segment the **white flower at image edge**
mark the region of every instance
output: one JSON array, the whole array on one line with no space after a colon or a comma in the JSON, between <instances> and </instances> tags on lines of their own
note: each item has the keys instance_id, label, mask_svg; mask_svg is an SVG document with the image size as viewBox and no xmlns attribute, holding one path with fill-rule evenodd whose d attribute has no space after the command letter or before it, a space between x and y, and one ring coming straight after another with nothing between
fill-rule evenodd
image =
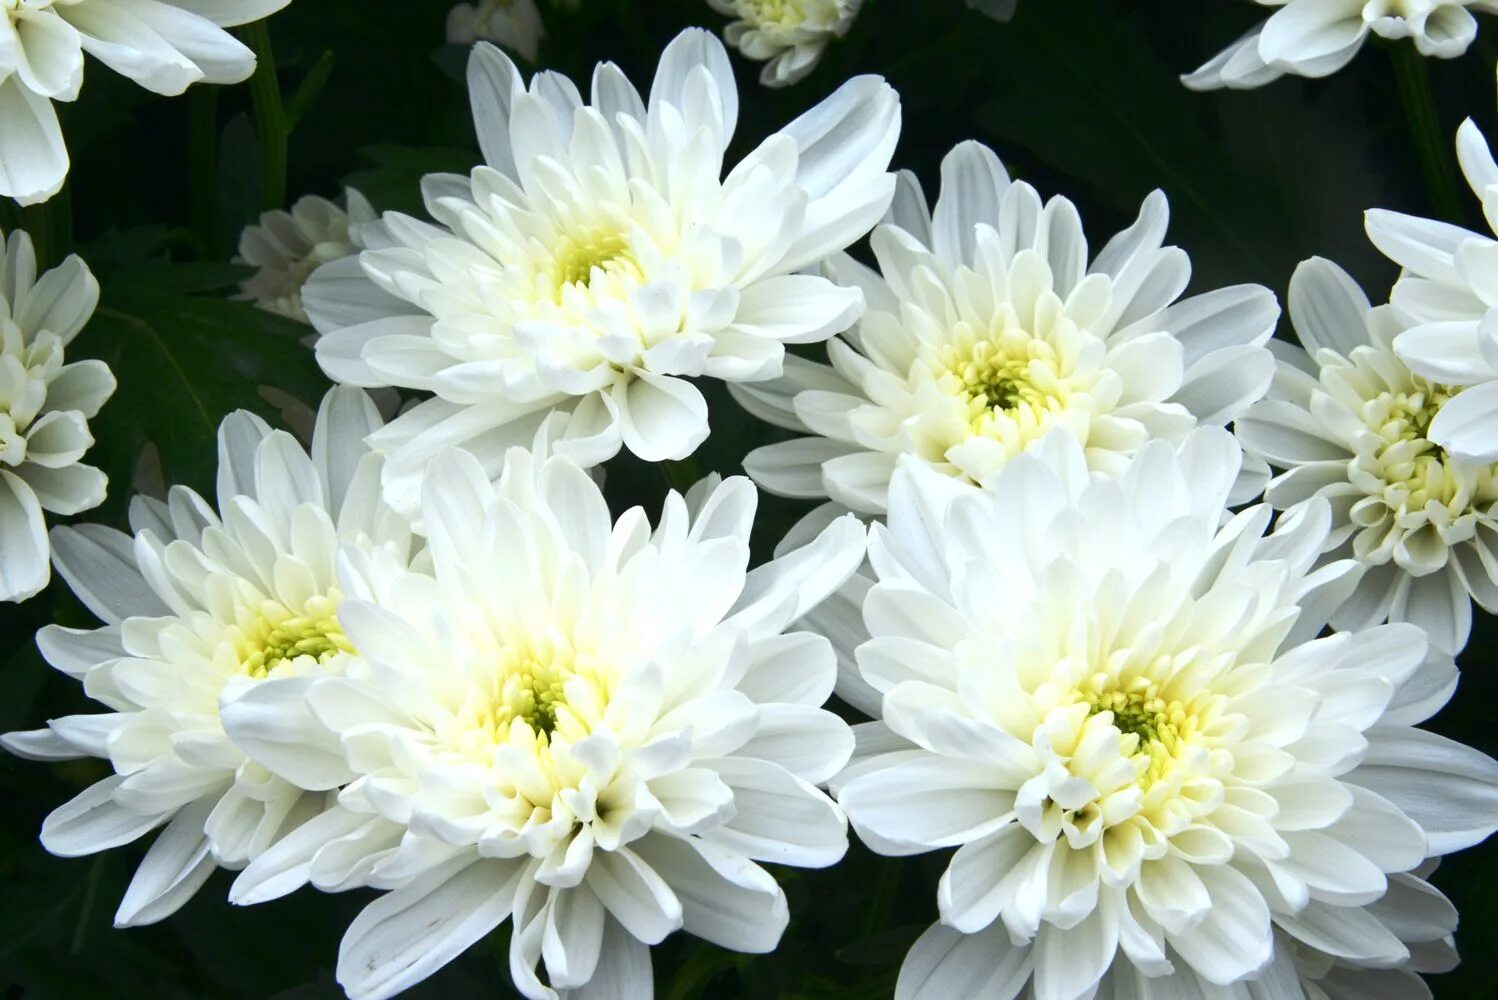
<instances>
[{"instance_id":1,"label":"white flower at image edge","mask_svg":"<svg viewBox=\"0 0 1498 1000\"><path fill-rule=\"evenodd\" d=\"M597 67L589 106L569 80L552 72L536 74L527 91L516 68L497 48L480 42L470 57L468 77L475 122L486 162L466 177L432 174L422 186L435 226L393 212L363 231L370 250L319 269L305 287L304 304L319 333L317 359L334 380L370 387L392 385L433 393L371 439L387 455L386 494L400 510L415 509L422 470L441 450L458 445L476 454L493 477L508 446L525 445L550 412L568 415L555 451L587 467L626 449L648 461L684 458L709 434L707 404L689 377L763 381L781 374L786 344L818 342L845 328L862 311L862 293L800 270L859 239L884 214L895 184L887 168L900 128L898 97L879 78L858 77L758 147L722 179L724 152L735 129L739 100L727 54L715 38L694 28L678 36L665 50L647 104L614 64Z\"/></svg>"},{"instance_id":2,"label":"white flower at image edge","mask_svg":"<svg viewBox=\"0 0 1498 1000\"><path fill-rule=\"evenodd\" d=\"M1221 88L1247 89L1264 85L1287 73L1309 77L1325 77L1349 63L1373 34L1401 44L1413 44L1421 56L1451 59L1463 55L1477 36L1477 22L1472 12L1498 13L1496 0L1288 0L1255 0L1262 5L1277 6L1281 9L1182 80L1190 89L1207 90Z\"/></svg>"},{"instance_id":3,"label":"white flower at image edge","mask_svg":"<svg viewBox=\"0 0 1498 1000\"><path fill-rule=\"evenodd\" d=\"M34 250L29 234L16 230L0 247L0 601L22 601L35 595L49 583L49 546L44 512L69 516L94 508L104 500L108 478L99 470L79 462L94 441L87 425L117 388L109 367L97 359L65 363L65 350L90 319L99 299L99 286L84 262L75 255L38 277Z\"/></svg>"},{"instance_id":4,"label":"white flower at image edge","mask_svg":"<svg viewBox=\"0 0 1498 1000\"><path fill-rule=\"evenodd\" d=\"M886 524L873 527L868 556L877 577L862 608L871 638L856 651L864 680L882 693L882 720L859 728L859 751L833 785L860 838L881 854L908 855L956 847L936 892L940 919L914 946L902 966L896 997L1076 1000L1096 995L1147 998L1202 996L1279 1000L1299 995L1295 982L1405 967L1439 946L1455 926L1450 906L1412 872L1432 856L1476 844L1498 827L1498 764L1483 754L1414 727L1446 703L1457 681L1451 658L1430 652L1421 630L1403 623L1317 637L1362 570L1354 561L1314 567L1332 523L1326 502L1313 501L1266 536L1271 510L1258 505L1222 522L1241 453L1227 431L1204 428L1175 452L1162 441L1146 447L1117 481L1090 475L1082 449L1063 433L1008 466L989 490L964 489L915 462L901 463Z\"/></svg>"},{"instance_id":5,"label":"white flower at image edge","mask_svg":"<svg viewBox=\"0 0 1498 1000\"><path fill-rule=\"evenodd\" d=\"M179 95L192 83L238 83L250 77L256 64L253 52L223 29L253 22L283 8L290 0L7 0L0 8L0 193L25 205L47 200L61 189L69 169L69 158L52 101L76 101L82 85L84 51L156 94Z\"/></svg>"},{"instance_id":6,"label":"white flower at image edge","mask_svg":"<svg viewBox=\"0 0 1498 1000\"><path fill-rule=\"evenodd\" d=\"M271 899L306 882L337 889L351 872L389 893L370 904L348 929L339 954L338 979L353 998L387 997L416 984L510 919L510 975L527 998L651 996L650 946L680 928L730 950L758 953L774 950L789 919L785 895L760 863L819 868L837 863L847 848L846 819L817 785L843 768L854 745L847 724L821 708L835 684L835 656L825 638L787 629L850 575L863 559L866 531L851 515L837 520L804 548L747 571L756 493L748 479L704 480L684 498L672 492L654 531L639 507L613 521L598 486L575 464L513 449L496 487L471 455L451 450L430 468L421 509L435 573L413 575L380 553L346 560L340 621L367 664L360 676L267 684L225 710L229 733L264 763L306 787L343 787L337 808L296 831L241 873L231 898L242 903Z\"/></svg>"},{"instance_id":7,"label":"white flower at image edge","mask_svg":"<svg viewBox=\"0 0 1498 1000\"><path fill-rule=\"evenodd\" d=\"M1367 233L1380 250L1405 269L1390 298L1393 305L1412 325L1395 340L1394 350L1418 376L1461 389L1430 425L1430 439L1463 460L1498 464L1498 240L1450 224L1374 209L1367 214ZM1470 119L1458 130L1457 155L1469 184L1481 203L1488 225L1498 235L1498 167L1482 134Z\"/></svg>"},{"instance_id":8,"label":"white flower at image edge","mask_svg":"<svg viewBox=\"0 0 1498 1000\"><path fill-rule=\"evenodd\" d=\"M134 538L98 524L54 529L56 566L81 602L106 624L93 630L48 625L36 639L50 665L82 682L85 692L109 711L54 718L45 729L0 736L6 750L36 760L103 757L115 771L48 815L41 832L42 846L63 857L86 855L128 843L164 825L133 877L114 919L120 927L161 921L186 903L218 865L236 869L325 807L321 789L308 793L252 762L230 742L220 723L220 708L271 679L345 672L356 655L335 617L341 594L333 574L339 551L374 551L403 564L414 547L408 526L379 497L379 459L360 443L380 422L373 404L357 389L339 388L328 394L319 411L310 456L294 438L244 411L226 417L219 431L218 510L189 488L173 487L166 502L138 497L130 509Z\"/></svg>"},{"instance_id":9,"label":"white flower at image edge","mask_svg":"<svg viewBox=\"0 0 1498 1000\"><path fill-rule=\"evenodd\" d=\"M247 225L241 233L236 262L256 267L256 273L240 283L240 298L254 302L257 307L304 323L308 322L301 298L303 285L318 266L355 254L364 248L360 230L378 219L378 215L360 192L348 187L345 192L345 208L319 196L302 196L288 211L278 210L262 213L257 224Z\"/></svg>"},{"instance_id":10,"label":"white flower at image edge","mask_svg":"<svg viewBox=\"0 0 1498 1000\"><path fill-rule=\"evenodd\" d=\"M1328 502L1333 524L1321 561L1356 559L1369 569L1331 621L1336 628L1361 629L1388 619L1418 624L1438 647L1455 654L1465 646L1472 626L1471 601L1498 612L1498 464L1467 462L1445 452L1430 439L1441 416L1463 396L1459 390L1415 375L1394 353L1404 328L1390 306L1373 308L1351 277L1330 261L1314 259L1299 266L1290 284L1290 312L1303 348L1279 344L1279 370L1269 396L1236 422L1236 432L1245 450L1284 472L1270 481L1264 498L1276 509L1287 509L1314 496Z\"/></svg>"},{"instance_id":11,"label":"white flower at image edge","mask_svg":"<svg viewBox=\"0 0 1498 1000\"><path fill-rule=\"evenodd\" d=\"M725 28L724 36L728 44L740 50L746 58L766 62L759 81L767 87L785 87L804 79L815 67L829 42L847 34L862 5L863 0L707 0L714 10L736 19Z\"/></svg>"},{"instance_id":12,"label":"white flower at image edge","mask_svg":"<svg viewBox=\"0 0 1498 1000\"><path fill-rule=\"evenodd\" d=\"M1163 193L1149 196L1137 221L1091 257L1076 207L1062 196L1044 203L1031 185L1012 181L996 155L978 142L965 142L943 159L941 194L932 213L913 175L902 174L890 215L871 237L879 272L839 253L827 267L839 283L863 289L868 309L856 327L827 343L831 366L793 357L778 381L730 386L735 397L755 416L808 436L756 449L745 460L745 469L766 490L794 498L827 498L861 513L882 514L897 459L908 454L965 483L981 483L1058 427L1083 444L1090 469L1116 475L1150 439L1181 441L1197 424L1225 425L1266 392L1275 367L1267 346L1280 312L1273 293L1257 285L1233 286L1178 300L1191 278L1190 260L1182 249L1163 245L1169 214ZM1267 474L1256 468L1244 477L1236 500L1256 497Z\"/></svg>"}]
</instances>

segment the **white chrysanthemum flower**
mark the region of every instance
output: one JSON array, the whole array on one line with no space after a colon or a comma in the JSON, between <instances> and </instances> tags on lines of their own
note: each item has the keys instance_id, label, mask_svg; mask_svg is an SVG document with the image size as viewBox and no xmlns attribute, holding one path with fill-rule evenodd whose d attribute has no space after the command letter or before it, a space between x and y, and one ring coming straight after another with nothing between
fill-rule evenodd
<instances>
[{"instance_id":1,"label":"white chrysanthemum flower","mask_svg":"<svg viewBox=\"0 0 1498 1000\"><path fill-rule=\"evenodd\" d=\"M253 53L223 28L254 22L284 7L290 0L3 0L0 9L0 135L0 193L25 205L44 201L60 191L69 169L69 158L52 101L75 101L82 85L84 50L155 94L179 95L192 83L238 83L250 77L256 64Z\"/></svg>"},{"instance_id":2,"label":"white chrysanthemum flower","mask_svg":"<svg viewBox=\"0 0 1498 1000\"><path fill-rule=\"evenodd\" d=\"M46 626L36 639L49 664L82 681L88 694L112 711L56 718L43 730L8 734L0 740L13 753L35 759L106 758L116 771L53 812L42 825L41 844L60 856L84 855L124 844L166 824L136 871L115 918L120 926L150 923L168 916L188 900L218 864L237 869L325 806L323 791L307 793L251 761L229 741L221 725L220 709L272 678L307 678L348 670L353 651L335 616L341 597L334 570L339 551L379 552L382 559L404 563L414 547L408 526L379 499L379 457L369 453L362 439L380 424L377 411L361 391L340 387L329 394L319 411L310 456L293 438L244 411L228 416L219 430L218 511L191 489L174 486L166 503L138 497L130 511L135 537L95 524L53 530L57 567L82 602L107 624L95 631Z\"/></svg>"},{"instance_id":3,"label":"white chrysanthemum flower","mask_svg":"<svg viewBox=\"0 0 1498 1000\"><path fill-rule=\"evenodd\" d=\"M449 12L446 23L446 39L449 44L470 45L479 40L491 41L518 54L533 65L538 59L540 42L546 35L540 13L533 0L477 0L477 3L458 3Z\"/></svg>"},{"instance_id":4,"label":"white chrysanthemum flower","mask_svg":"<svg viewBox=\"0 0 1498 1000\"><path fill-rule=\"evenodd\" d=\"M864 0L707 0L712 9L736 19L723 30L726 41L749 59L766 62L759 80L767 87L789 86L805 78L815 67L829 42L847 34Z\"/></svg>"},{"instance_id":5,"label":"white chrysanthemum flower","mask_svg":"<svg viewBox=\"0 0 1498 1000\"><path fill-rule=\"evenodd\" d=\"M88 360L65 364L65 348L91 318L99 298L98 284L82 260L73 255L38 279L33 245L27 232L13 231L0 245L0 601L21 601L36 595L49 581L49 543L43 511L70 516L97 506L105 497L107 478L100 470L79 462L94 441L87 424L116 389L116 380L103 361Z\"/></svg>"},{"instance_id":6,"label":"white chrysanthemum flower","mask_svg":"<svg viewBox=\"0 0 1498 1000\"><path fill-rule=\"evenodd\" d=\"M1423 57L1454 58L1463 55L1476 37L1477 23L1471 11L1498 12L1495 0L1255 0L1262 5L1282 8L1182 81L1194 91L1223 88L1246 89L1262 86L1288 73L1308 77L1325 77L1346 66L1373 34L1397 42L1408 38Z\"/></svg>"},{"instance_id":7,"label":"white chrysanthemum flower","mask_svg":"<svg viewBox=\"0 0 1498 1000\"><path fill-rule=\"evenodd\" d=\"M305 323L309 322L302 303L302 289L313 272L322 265L357 253L365 247L360 230L378 219L378 215L360 192L348 187L345 191L346 209L320 196L302 196L289 211L279 210L262 213L257 224L246 225L240 236L237 262L256 267L258 272L240 284L241 298L254 302L257 307Z\"/></svg>"},{"instance_id":8,"label":"white chrysanthemum flower","mask_svg":"<svg viewBox=\"0 0 1498 1000\"><path fill-rule=\"evenodd\" d=\"M865 531L856 519L844 516L803 549L748 572L748 542L757 496L747 479L701 483L685 499L671 493L655 532L637 507L613 522L600 490L577 465L512 449L496 487L473 456L453 449L431 466L421 506L436 578L407 573L385 556L347 560L341 622L368 665L365 679L326 678L305 689L277 681L225 711L228 730L270 767L311 788L344 786L339 808L305 825L242 872L231 898L248 903L288 892L304 881L334 889L359 881L392 891L366 908L343 939L337 977L352 997L387 997L423 979L507 919L511 919L510 969L525 996L645 997L652 993L648 946L680 928L735 951L766 952L775 948L788 920L785 895L757 861L813 868L834 864L846 851L846 820L817 787L845 765L854 743L846 723L820 708L834 687L834 653L824 638L786 629L846 579L863 558ZM317 724L296 725L305 703Z\"/></svg>"},{"instance_id":9,"label":"white chrysanthemum flower","mask_svg":"<svg viewBox=\"0 0 1498 1000\"><path fill-rule=\"evenodd\" d=\"M714 37L695 29L681 34L663 54L648 106L615 65L600 64L593 78L593 104L585 106L574 84L555 73L538 73L527 92L511 61L491 45L476 45L468 65L475 120L487 163L467 178L434 174L423 186L435 227L392 212L364 231L372 249L319 270L306 287L306 308L321 334L317 358L334 379L366 386L395 385L435 393L373 437L374 447L387 454L386 493L401 510L417 505L421 470L443 448L469 448L494 475L507 447L525 444L551 411L569 415L555 450L584 466L599 463L625 447L647 461L686 457L708 434L707 404L688 376L752 381L779 376L786 344L819 341L846 327L862 308L861 293L797 271L858 239L884 213L895 183L886 170L899 130L898 97L879 78L859 77L763 144L721 180L724 152L736 122L738 99L727 53Z\"/></svg>"},{"instance_id":10,"label":"white chrysanthemum flower","mask_svg":"<svg viewBox=\"0 0 1498 1000\"><path fill-rule=\"evenodd\" d=\"M1284 472L1269 483L1265 499L1284 510L1317 495L1329 503L1334 526L1322 561L1354 559L1369 567L1357 588L1331 618L1334 626L1356 630L1389 619L1421 625L1436 645L1455 654L1466 644L1472 623L1471 598L1488 610L1498 611L1498 465L1465 462L1449 454L1430 439L1432 424L1459 395L1459 389L1415 375L1396 355L1393 346L1404 327L1390 307L1373 308L1351 277L1331 262L1315 258L1299 266L1290 286L1290 312L1304 349L1280 344L1279 371L1269 396L1238 421L1237 434L1246 451Z\"/></svg>"},{"instance_id":11,"label":"white chrysanthemum flower","mask_svg":"<svg viewBox=\"0 0 1498 1000\"><path fill-rule=\"evenodd\" d=\"M1116 481L1092 476L1078 442L1058 432L1039 454L1017 458L986 491L963 488L915 461L903 462L892 491L888 524L873 527L868 556L878 578L862 608L872 638L856 651L863 678L882 693L883 721L861 726L859 755L834 784L857 832L875 850L895 856L958 848L937 889L941 921L920 938L904 962L896 997L1078 1000L1107 985L1113 997L1288 997L1293 990L1218 989L1249 977L1274 975L1280 938L1350 968L1387 968L1410 962L1410 948L1382 922L1391 880L1435 855L1477 843L1498 827L1498 761L1414 727L1446 702L1455 686L1455 666L1408 623L1317 637L1362 572L1357 562L1316 563L1332 524L1327 502L1315 499L1266 536L1271 510L1259 505L1222 522L1241 453L1228 432L1202 428L1175 453L1164 441L1149 444Z\"/></svg>"},{"instance_id":12,"label":"white chrysanthemum flower","mask_svg":"<svg viewBox=\"0 0 1498 1000\"><path fill-rule=\"evenodd\" d=\"M776 381L730 388L757 417L814 436L760 448L747 457L744 468L766 490L791 497L829 498L860 512L881 514L898 457L906 453L957 479L979 484L1058 427L1084 444L1090 469L1114 475L1153 438L1179 442L1197 424L1224 425L1265 393L1275 366L1266 345L1279 311L1273 293L1256 285L1237 286L1177 301L1190 279L1190 260L1180 248L1162 246L1168 220L1168 205L1159 191L1147 198L1138 221L1091 259L1076 208L1062 196L1043 204L1032 186L1011 182L1000 160L982 144L967 141L951 151L942 166L942 192L932 216L914 178L903 174L890 217L872 236L881 274L839 254L828 269L843 284L863 289L869 308L855 329L827 343L831 366L791 358Z\"/></svg>"},{"instance_id":13,"label":"white chrysanthemum flower","mask_svg":"<svg viewBox=\"0 0 1498 1000\"><path fill-rule=\"evenodd\" d=\"M1443 408L1430 428L1430 438L1443 448L1467 461L1498 463L1498 240L1445 223L1374 209L1367 214L1367 233L1378 248L1405 269L1392 294L1392 305L1408 320L1411 327L1396 338L1393 348L1418 376L1463 389L1460 395ZM1498 234L1498 169L1484 136L1470 119L1459 129L1457 147L1459 160L1470 185L1481 202L1489 226Z\"/></svg>"}]
</instances>

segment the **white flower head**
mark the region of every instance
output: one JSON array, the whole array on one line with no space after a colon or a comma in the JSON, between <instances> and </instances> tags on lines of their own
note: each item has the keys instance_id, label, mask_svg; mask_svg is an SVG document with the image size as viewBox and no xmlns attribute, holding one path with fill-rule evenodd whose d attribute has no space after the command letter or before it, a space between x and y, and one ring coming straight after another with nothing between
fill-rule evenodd
<instances>
[{"instance_id":1,"label":"white flower head","mask_svg":"<svg viewBox=\"0 0 1498 1000\"><path fill-rule=\"evenodd\" d=\"M1394 347L1404 327L1390 307L1372 308L1352 278L1330 261L1315 258L1298 267L1290 287L1290 312L1304 349L1279 344L1279 373L1268 397L1237 422L1237 434L1246 451L1283 472L1268 484L1266 500L1282 510L1317 496L1326 500L1334 524L1322 560L1356 559L1369 569L1357 587L1331 619L1338 628L1359 629L1389 619L1419 624L1437 646L1455 654L1466 644L1472 623L1471 598L1488 610L1498 610L1498 464L1467 462L1448 453L1431 439L1434 422L1467 391L1417 375L1396 355Z\"/></svg>"},{"instance_id":2,"label":"white flower head","mask_svg":"<svg viewBox=\"0 0 1498 1000\"><path fill-rule=\"evenodd\" d=\"M256 67L253 52L223 29L256 21L286 6L287 0L41 0L4 0L0 7L0 122L0 193L25 205L47 200L61 189L69 168L69 158L52 101L75 101L82 85L84 51L156 94L179 95L192 83L238 83L248 78Z\"/></svg>"},{"instance_id":3,"label":"white flower head","mask_svg":"<svg viewBox=\"0 0 1498 1000\"><path fill-rule=\"evenodd\" d=\"M449 12L446 23L446 37L449 44L470 45L479 40L491 41L518 54L528 62L534 63L538 61L540 43L545 33L540 13L533 0L477 0L477 3L458 3Z\"/></svg>"},{"instance_id":4,"label":"white flower head","mask_svg":"<svg viewBox=\"0 0 1498 1000\"><path fill-rule=\"evenodd\" d=\"M1187 87L1200 91L1220 88L1247 89L1262 86L1288 73L1308 77L1326 77L1347 65L1373 34L1394 41L1409 39L1423 57L1455 58L1465 53L1477 35L1477 22L1469 8L1484 12L1498 11L1491 0L1255 0L1260 4L1282 8L1183 80Z\"/></svg>"},{"instance_id":5,"label":"white flower head","mask_svg":"<svg viewBox=\"0 0 1498 1000\"><path fill-rule=\"evenodd\" d=\"M107 759L116 771L53 812L42 826L42 846L61 856L79 856L126 844L166 824L142 861L115 917L121 927L149 923L168 916L187 901L218 865L237 869L324 806L323 788L305 791L252 762L226 737L220 710L275 677L305 686L313 676L345 673L356 656L335 615L342 595L334 575L338 551L377 552L385 559L405 564L414 547L410 530L379 498L379 459L361 443L380 422L373 404L358 389L336 388L319 409L310 456L295 439L246 412L231 414L219 428L218 510L189 488L173 487L166 503L138 497L130 509L134 537L97 524L58 528L52 533L56 563L77 597L106 624L92 631L46 626L37 642L50 665L82 681L86 692L110 711L52 719L46 729L0 736L7 750L40 761L94 756Z\"/></svg>"},{"instance_id":6,"label":"white flower head","mask_svg":"<svg viewBox=\"0 0 1498 1000\"><path fill-rule=\"evenodd\" d=\"M882 513L898 457L908 454L959 480L979 484L1060 427L1084 445L1090 469L1114 475L1152 438L1179 442L1197 424L1224 425L1266 392L1275 364L1266 346L1279 314L1273 294L1255 284L1232 287L1177 301L1190 279L1190 260L1180 248L1163 246L1169 208L1159 191L1147 198L1138 221L1091 258L1076 208L1062 196L1043 203L1032 186L1011 180L997 157L983 145L967 141L953 150L943 162L941 195L932 214L913 176L903 175L889 219L872 235L878 273L841 254L828 264L838 281L862 289L869 307L855 329L827 343L831 366L788 358L781 380L730 388L749 411L779 426L815 435L757 449L744 462L751 476L770 492L795 497L828 497L859 512Z\"/></svg>"},{"instance_id":7,"label":"white flower head","mask_svg":"<svg viewBox=\"0 0 1498 1000\"><path fill-rule=\"evenodd\" d=\"M829 42L847 34L862 5L862 0L707 0L715 10L736 19L723 30L726 41L749 59L765 62L759 82L768 87L789 86L805 78L815 67Z\"/></svg>"},{"instance_id":8,"label":"white flower head","mask_svg":"<svg viewBox=\"0 0 1498 1000\"><path fill-rule=\"evenodd\" d=\"M1375 209L1367 213L1367 233L1378 248L1405 269L1392 294L1392 305L1411 325L1395 339L1394 349L1417 375L1463 390L1434 419L1429 436L1438 445L1465 461L1498 463L1498 240L1445 223ZM1468 182L1481 203L1489 226L1498 235L1498 167L1482 133L1470 119L1458 130L1457 153Z\"/></svg>"},{"instance_id":9,"label":"white flower head","mask_svg":"<svg viewBox=\"0 0 1498 1000\"><path fill-rule=\"evenodd\" d=\"M1362 571L1354 561L1317 565L1332 520L1326 501L1315 500L1265 535L1272 511L1260 505L1222 522L1241 454L1228 432L1210 427L1193 433L1178 451L1154 441L1113 481L1092 476L1076 439L1057 432L1042 451L1012 461L989 490L963 489L916 461L903 461L892 491L888 524L872 528L868 557L877 576L862 609L871 638L855 652L864 680L882 693L883 720L862 727L855 761L833 784L859 836L879 852L899 856L957 847L938 889L939 920L905 959L896 997L1079 1000L1111 985L1110 996L1293 996L1293 990L1220 994L1216 988L1273 973L1294 946L1353 968L1388 968L1410 961L1410 948L1380 921L1391 880L1435 855L1476 843L1498 828L1498 762L1415 727L1448 700L1457 678L1450 657L1429 654L1425 634L1407 623L1317 637Z\"/></svg>"},{"instance_id":10,"label":"white flower head","mask_svg":"<svg viewBox=\"0 0 1498 1000\"><path fill-rule=\"evenodd\" d=\"M94 359L65 364L65 349L92 316L100 295L97 282L83 261L74 256L37 278L34 249L28 233L15 230L0 246L0 601L21 601L36 595L49 581L49 544L43 511L68 516L96 507L105 497L107 478L100 470L79 462L94 441L87 424L117 388L108 366Z\"/></svg>"},{"instance_id":11,"label":"white flower head","mask_svg":"<svg viewBox=\"0 0 1498 1000\"><path fill-rule=\"evenodd\" d=\"M302 304L302 288L312 273L322 265L357 253L364 248L361 228L378 220L378 215L360 192L350 188L345 190L345 207L318 196L303 196L289 209L262 213L257 224L247 225L241 233L237 261L258 268L255 274L241 283L241 298L254 302L257 307L305 323L309 321Z\"/></svg>"},{"instance_id":12,"label":"white flower head","mask_svg":"<svg viewBox=\"0 0 1498 1000\"><path fill-rule=\"evenodd\" d=\"M258 711L225 710L230 733L301 783L343 788L338 809L305 825L242 872L232 898L247 903L279 895L308 880L323 889L345 886L351 873L388 892L357 917L342 943L337 976L352 997L387 997L425 978L508 918L512 923L509 966L519 991L536 999L584 987L601 998L650 995L649 946L679 928L739 952L773 950L788 920L784 894L757 861L813 868L831 865L846 851L846 820L817 787L845 765L854 743L847 725L821 707L834 686L834 653L825 638L786 629L847 578L863 558L865 530L852 516L840 518L806 547L748 572L755 490L746 479L705 480L684 499L673 492L654 531L638 507L613 521L598 486L575 464L513 448L495 485L472 455L453 449L430 467L421 508L435 572L413 575L382 556L346 560L340 621L368 664L362 678L323 678L304 691L284 681L266 684ZM304 698L316 725L287 724ZM342 755L306 753L333 735Z\"/></svg>"},{"instance_id":13,"label":"white flower head","mask_svg":"<svg viewBox=\"0 0 1498 1000\"><path fill-rule=\"evenodd\" d=\"M819 341L846 327L862 308L861 293L797 271L858 239L884 213L895 183L886 170L900 127L895 93L878 78L858 77L760 146L722 179L723 155L736 123L738 99L726 51L714 37L694 28L678 36L664 52L647 104L612 63L597 67L589 106L568 79L551 72L537 74L527 90L511 61L491 45L477 44L469 61L469 85L485 160L468 178L433 174L423 185L434 226L391 212L364 232L371 246L357 258L320 268L306 288L306 308L320 334L318 360L334 379L366 386L395 385L435 393L371 439L387 455L386 493L401 510L417 506L421 469L448 446L467 447L496 475L507 446L524 444L549 412L569 415L556 451L583 465L598 464L624 447L647 461L686 457L708 434L707 407L691 376L753 381L780 375L786 344Z\"/></svg>"}]
</instances>

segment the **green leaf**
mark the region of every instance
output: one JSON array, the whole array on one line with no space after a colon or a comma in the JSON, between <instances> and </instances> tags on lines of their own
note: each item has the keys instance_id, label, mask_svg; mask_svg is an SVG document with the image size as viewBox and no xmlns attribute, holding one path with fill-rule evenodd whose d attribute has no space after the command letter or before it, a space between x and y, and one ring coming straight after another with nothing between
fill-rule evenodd
<instances>
[{"instance_id":1,"label":"green leaf","mask_svg":"<svg viewBox=\"0 0 1498 1000\"><path fill-rule=\"evenodd\" d=\"M398 211L425 217L420 191L421 178L430 173L451 172L465 175L482 160L475 150L447 147L410 147L391 145L380 145L360 148L360 156L374 165L355 171L347 177L347 185L359 189L378 209Z\"/></svg>"},{"instance_id":2,"label":"green leaf","mask_svg":"<svg viewBox=\"0 0 1498 1000\"><path fill-rule=\"evenodd\" d=\"M286 104L285 115L288 131L294 130L304 113L322 92L330 77L335 61L335 56L333 50L326 50L304 77L294 93Z\"/></svg>"},{"instance_id":3,"label":"green leaf","mask_svg":"<svg viewBox=\"0 0 1498 1000\"><path fill-rule=\"evenodd\" d=\"M108 362L119 384L118 392L90 424L97 441L87 458L110 475L110 493L104 512L119 514L132 491L137 464L148 441L156 447L165 484L186 484L203 491L211 486L216 460L215 435L224 415L240 407L262 414L274 424L282 423L276 408L262 397L262 387L274 388L312 406L328 386L304 340L310 332L306 326L237 301L200 293L229 289L244 270L227 264L145 261L119 265L98 273L103 297L93 319L72 345L70 359L93 357Z\"/></svg>"}]
</instances>

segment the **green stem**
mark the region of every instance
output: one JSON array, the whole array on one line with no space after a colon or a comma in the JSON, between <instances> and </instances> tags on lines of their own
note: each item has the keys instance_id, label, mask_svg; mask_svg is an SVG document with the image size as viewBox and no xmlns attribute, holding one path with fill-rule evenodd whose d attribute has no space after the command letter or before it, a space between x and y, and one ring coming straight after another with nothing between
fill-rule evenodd
<instances>
[{"instance_id":1,"label":"green stem","mask_svg":"<svg viewBox=\"0 0 1498 1000\"><path fill-rule=\"evenodd\" d=\"M681 460L669 460L661 462L660 466L669 486L683 495L701 479L701 473L694 458L689 457Z\"/></svg>"},{"instance_id":2,"label":"green stem","mask_svg":"<svg viewBox=\"0 0 1498 1000\"><path fill-rule=\"evenodd\" d=\"M287 144L289 130L281 93L276 75L276 65L267 24L262 20L241 29L241 37L256 55L257 65L250 84L262 161L261 205L268 210L284 206L286 192Z\"/></svg>"},{"instance_id":3,"label":"green stem","mask_svg":"<svg viewBox=\"0 0 1498 1000\"><path fill-rule=\"evenodd\" d=\"M103 871L106 855L100 854L95 859L90 868L83 897L70 941L69 956L76 957L82 954L90 919L98 894L99 884Z\"/></svg>"},{"instance_id":4,"label":"green stem","mask_svg":"<svg viewBox=\"0 0 1498 1000\"><path fill-rule=\"evenodd\" d=\"M20 227L30 235L34 246L39 269L48 269L60 262L72 249L72 226L70 192L66 184L61 191L46 202L23 207L20 211Z\"/></svg>"},{"instance_id":5,"label":"green stem","mask_svg":"<svg viewBox=\"0 0 1498 1000\"><path fill-rule=\"evenodd\" d=\"M1441 125L1437 113L1426 62L1411 43L1401 41L1391 46L1390 51L1402 103L1433 207L1439 217L1455 222L1461 220L1463 212L1455 162L1451 151L1452 141Z\"/></svg>"},{"instance_id":6,"label":"green stem","mask_svg":"<svg viewBox=\"0 0 1498 1000\"><path fill-rule=\"evenodd\" d=\"M189 128L190 132L189 177L191 232L197 243L200 256L207 257L213 254L216 181L217 111L217 89L210 87L194 87L189 92Z\"/></svg>"}]
</instances>

